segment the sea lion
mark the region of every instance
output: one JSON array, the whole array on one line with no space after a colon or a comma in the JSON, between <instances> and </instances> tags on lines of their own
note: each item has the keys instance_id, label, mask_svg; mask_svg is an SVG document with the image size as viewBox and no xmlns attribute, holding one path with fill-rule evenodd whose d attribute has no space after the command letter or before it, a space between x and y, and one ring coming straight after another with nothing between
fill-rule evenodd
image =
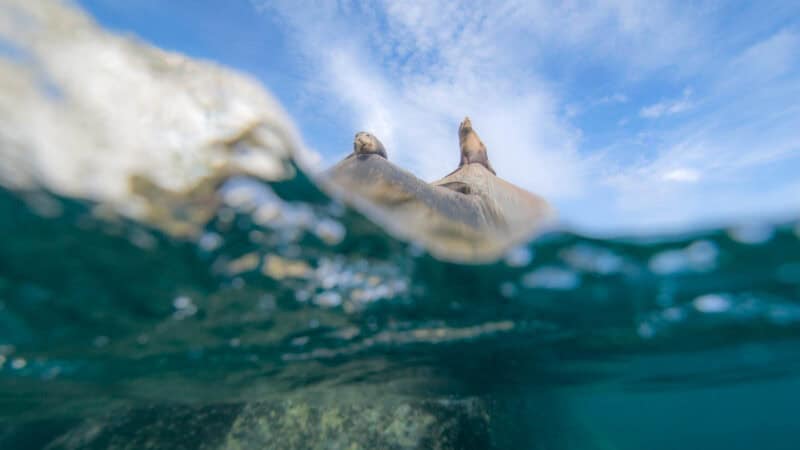
<instances>
[{"instance_id":1,"label":"sea lion","mask_svg":"<svg viewBox=\"0 0 800 450\"><path fill-rule=\"evenodd\" d=\"M358 155L376 154L386 159L388 159L387 153L384 146L379 139L370 133L362 131L357 133L354 138L353 149L353 154Z\"/></svg>"},{"instance_id":2,"label":"sea lion","mask_svg":"<svg viewBox=\"0 0 800 450\"><path fill-rule=\"evenodd\" d=\"M410 217L423 210L433 215L442 216L442 220L450 221L479 230L487 225L479 215L475 213L469 199L460 198L449 190L432 189L430 185L409 172L394 165L385 158L386 152L378 137L365 132L360 132L355 135L353 153L327 171L323 177L323 181L332 181L337 188L346 190L346 195L353 194L381 207L390 207L394 213L399 212L405 216Z\"/></svg>"},{"instance_id":3,"label":"sea lion","mask_svg":"<svg viewBox=\"0 0 800 450\"><path fill-rule=\"evenodd\" d=\"M458 167L460 168L467 164L476 163L485 166L492 174L496 174L489 161L486 147L478 135L473 128L469 117L465 117L459 127L460 162Z\"/></svg>"},{"instance_id":4,"label":"sea lion","mask_svg":"<svg viewBox=\"0 0 800 450\"><path fill-rule=\"evenodd\" d=\"M430 184L435 187L445 188L477 199L483 213L491 222L491 232L498 232L505 235L509 240L521 239L554 222L555 212L544 199L496 176L496 174L489 161L486 147L476 133L469 118L465 117L459 127L459 143L461 158L458 169L439 180Z\"/></svg>"},{"instance_id":5,"label":"sea lion","mask_svg":"<svg viewBox=\"0 0 800 450\"><path fill-rule=\"evenodd\" d=\"M372 152L380 141L374 136L358 133L354 143L354 152L322 174L318 179L328 192L346 202L394 235L423 245L433 254L443 259L467 262L477 260L484 260L496 254L495 241L486 230L492 228L491 221L482 211L477 198L463 195L453 190L433 186L409 172L393 164L376 151ZM362 153L364 143L369 150Z\"/></svg>"},{"instance_id":6,"label":"sea lion","mask_svg":"<svg viewBox=\"0 0 800 450\"><path fill-rule=\"evenodd\" d=\"M330 192L356 208L396 236L423 244L432 254L443 259L464 262L485 262L498 258L511 245L529 237L551 216L549 208L544 200L497 177L490 165L485 147L472 128L468 118L459 127L459 140L462 158L458 169L437 182L428 183L387 161L384 147L375 136L363 132L355 135L354 152L324 173L320 179Z\"/></svg>"}]
</instances>

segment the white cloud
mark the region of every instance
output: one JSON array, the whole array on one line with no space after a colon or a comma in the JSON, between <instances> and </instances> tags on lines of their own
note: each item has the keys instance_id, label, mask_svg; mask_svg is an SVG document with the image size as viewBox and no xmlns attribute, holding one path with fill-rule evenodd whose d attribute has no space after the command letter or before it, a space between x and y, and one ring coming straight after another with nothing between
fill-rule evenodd
<instances>
[{"instance_id":1,"label":"white cloud","mask_svg":"<svg viewBox=\"0 0 800 450\"><path fill-rule=\"evenodd\" d=\"M344 2L337 8L298 12L293 6L272 8L289 26L291 34L305 52L315 79L325 79L321 94L324 98L342 105L351 112L348 133L364 129L374 132L386 145L391 159L429 180L444 176L458 165L457 127L463 116L469 115L487 146L494 166L504 177L552 198L574 195L581 191L587 167L576 151L581 134L563 117L558 99L540 77L518 67L513 49L504 45L516 6L494 9L469 8L446 2L431 2L412 4L386 2L378 12L360 8L359 4Z\"/></svg>"},{"instance_id":2,"label":"white cloud","mask_svg":"<svg viewBox=\"0 0 800 450\"><path fill-rule=\"evenodd\" d=\"M663 180L679 182L692 183L697 182L701 178L701 174L696 170L689 168L677 168L668 171L661 176Z\"/></svg>"},{"instance_id":3,"label":"white cloud","mask_svg":"<svg viewBox=\"0 0 800 450\"><path fill-rule=\"evenodd\" d=\"M757 79L763 82L782 75L797 67L797 63L800 62L800 35L795 31L783 29L769 37L750 46L740 53L729 65L726 75L727 80L747 81Z\"/></svg>"},{"instance_id":4,"label":"white cloud","mask_svg":"<svg viewBox=\"0 0 800 450\"><path fill-rule=\"evenodd\" d=\"M694 105L690 98L692 93L691 89L686 88L683 92L682 96L680 98L672 100L666 100L644 107L640 111L640 116L645 118L652 119L658 118L667 115L674 115L691 109Z\"/></svg>"},{"instance_id":5,"label":"white cloud","mask_svg":"<svg viewBox=\"0 0 800 450\"><path fill-rule=\"evenodd\" d=\"M601 104L626 103L629 101L629 98L625 95L621 93L615 93L615 94L603 97L597 100L595 103L601 105Z\"/></svg>"},{"instance_id":6,"label":"white cloud","mask_svg":"<svg viewBox=\"0 0 800 450\"><path fill-rule=\"evenodd\" d=\"M690 37L684 21L664 19L677 16L667 2L657 2L647 9L622 1L608 1L598 5L531 4L523 1L486 1L479 6L442 0L421 2L381 2L379 6L352 1L325 3L318 8L298 9L294 3L259 3L261 12L277 15L306 56L315 84L323 78L321 96L350 110L352 131L369 129L385 142L391 158L429 181L454 170L458 160L456 129L464 115L469 115L488 147L493 164L503 177L556 200L582 193L595 168L593 159L581 157L578 152L582 134L569 120L577 111L565 110L559 86L549 84L535 69L546 53L563 49L584 52L594 58L625 58L643 66L660 65L653 55L671 54L686 44L679 38L666 39L666 33ZM591 102L595 105L628 102L626 95L616 92ZM602 39L613 28L620 39Z\"/></svg>"},{"instance_id":7,"label":"white cloud","mask_svg":"<svg viewBox=\"0 0 800 450\"><path fill-rule=\"evenodd\" d=\"M458 160L456 128L463 115L469 115L489 149L490 158L501 176L555 200L565 216L598 227L688 223L700 217L710 217L730 207L706 199L721 199L754 170L787 160L800 149L800 139L795 130L800 110L787 99L800 97L800 78L788 76L798 71L798 34L787 29L754 43L751 30L725 29L719 20L719 5L713 2L689 7L677 2L660 1L643 3L618 0L594 3L504 2L488 0L480 6L445 1L364 3L345 0L300 10L292 3L270 4L261 10L266 14L276 14L307 62L310 89L319 96L321 108L333 103L347 111L342 126L373 131L385 142L392 160L431 181L455 168ZM569 91L576 86L553 75L571 64L610 71L607 94L576 102ZM606 109L598 106L614 104L626 111L610 122L620 135L604 148L587 147L585 133L574 123ZM686 89L676 98L665 98L651 105L638 105L636 89L627 89L654 73L653 81L667 77L668 85L692 83L698 92ZM670 116L673 121L628 120L637 115L648 120ZM724 42L713 37L725 34Z\"/></svg>"},{"instance_id":8,"label":"white cloud","mask_svg":"<svg viewBox=\"0 0 800 450\"><path fill-rule=\"evenodd\" d=\"M594 108L628 103L629 97L621 93L615 93L581 103L571 103L564 106L564 114L569 118L573 118L589 112Z\"/></svg>"}]
</instances>

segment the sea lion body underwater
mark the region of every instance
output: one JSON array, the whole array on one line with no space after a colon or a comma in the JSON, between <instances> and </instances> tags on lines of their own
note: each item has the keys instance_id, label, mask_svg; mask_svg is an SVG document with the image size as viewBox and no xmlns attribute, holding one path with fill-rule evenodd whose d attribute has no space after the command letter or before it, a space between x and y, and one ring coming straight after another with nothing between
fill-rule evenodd
<instances>
[{"instance_id":1,"label":"sea lion body underwater","mask_svg":"<svg viewBox=\"0 0 800 450\"><path fill-rule=\"evenodd\" d=\"M363 132L356 134L353 153L327 171L321 180L358 209L399 237L422 243L432 254L443 259L467 262L483 262L497 258L511 245L530 236L553 220L554 213L543 199L497 177L489 162L486 148L466 117L459 129L460 159L459 168L442 179L430 184L389 162L387 153L382 143L373 135Z\"/></svg>"}]
</instances>

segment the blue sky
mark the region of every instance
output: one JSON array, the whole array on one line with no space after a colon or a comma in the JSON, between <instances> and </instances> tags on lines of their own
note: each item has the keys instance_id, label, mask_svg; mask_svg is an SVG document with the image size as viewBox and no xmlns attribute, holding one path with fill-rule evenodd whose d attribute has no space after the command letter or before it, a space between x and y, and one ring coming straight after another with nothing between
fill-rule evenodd
<instances>
[{"instance_id":1,"label":"blue sky","mask_svg":"<svg viewBox=\"0 0 800 450\"><path fill-rule=\"evenodd\" d=\"M199 0L83 0L79 2L105 27L132 34L160 47L236 68L257 78L279 99L301 130L306 145L323 156L323 167L332 164L351 151L354 132L369 129L384 141L391 160L430 181L450 173L458 164L457 128L462 116L469 115L487 147L497 174L551 200L566 223L587 231L671 230L744 218L782 218L800 211L800 7L799 2L542 1L329 1L309 2L250 0L211 1Z\"/></svg>"}]
</instances>

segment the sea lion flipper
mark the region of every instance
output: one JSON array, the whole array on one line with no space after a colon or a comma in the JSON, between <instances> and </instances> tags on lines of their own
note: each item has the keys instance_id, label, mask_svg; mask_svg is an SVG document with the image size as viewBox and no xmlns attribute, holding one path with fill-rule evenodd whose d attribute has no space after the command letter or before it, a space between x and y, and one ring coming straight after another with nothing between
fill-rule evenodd
<instances>
[{"instance_id":1,"label":"sea lion flipper","mask_svg":"<svg viewBox=\"0 0 800 450\"><path fill-rule=\"evenodd\" d=\"M469 117L465 117L459 127L460 162L459 168L467 164L476 163L480 164L487 168L492 174L496 174L489 161L486 147L473 128Z\"/></svg>"},{"instance_id":2,"label":"sea lion flipper","mask_svg":"<svg viewBox=\"0 0 800 450\"><path fill-rule=\"evenodd\" d=\"M362 131L357 133L354 138L353 149L355 155L362 155L375 154L387 159L388 159L387 153L382 143L375 136L370 133Z\"/></svg>"}]
</instances>

